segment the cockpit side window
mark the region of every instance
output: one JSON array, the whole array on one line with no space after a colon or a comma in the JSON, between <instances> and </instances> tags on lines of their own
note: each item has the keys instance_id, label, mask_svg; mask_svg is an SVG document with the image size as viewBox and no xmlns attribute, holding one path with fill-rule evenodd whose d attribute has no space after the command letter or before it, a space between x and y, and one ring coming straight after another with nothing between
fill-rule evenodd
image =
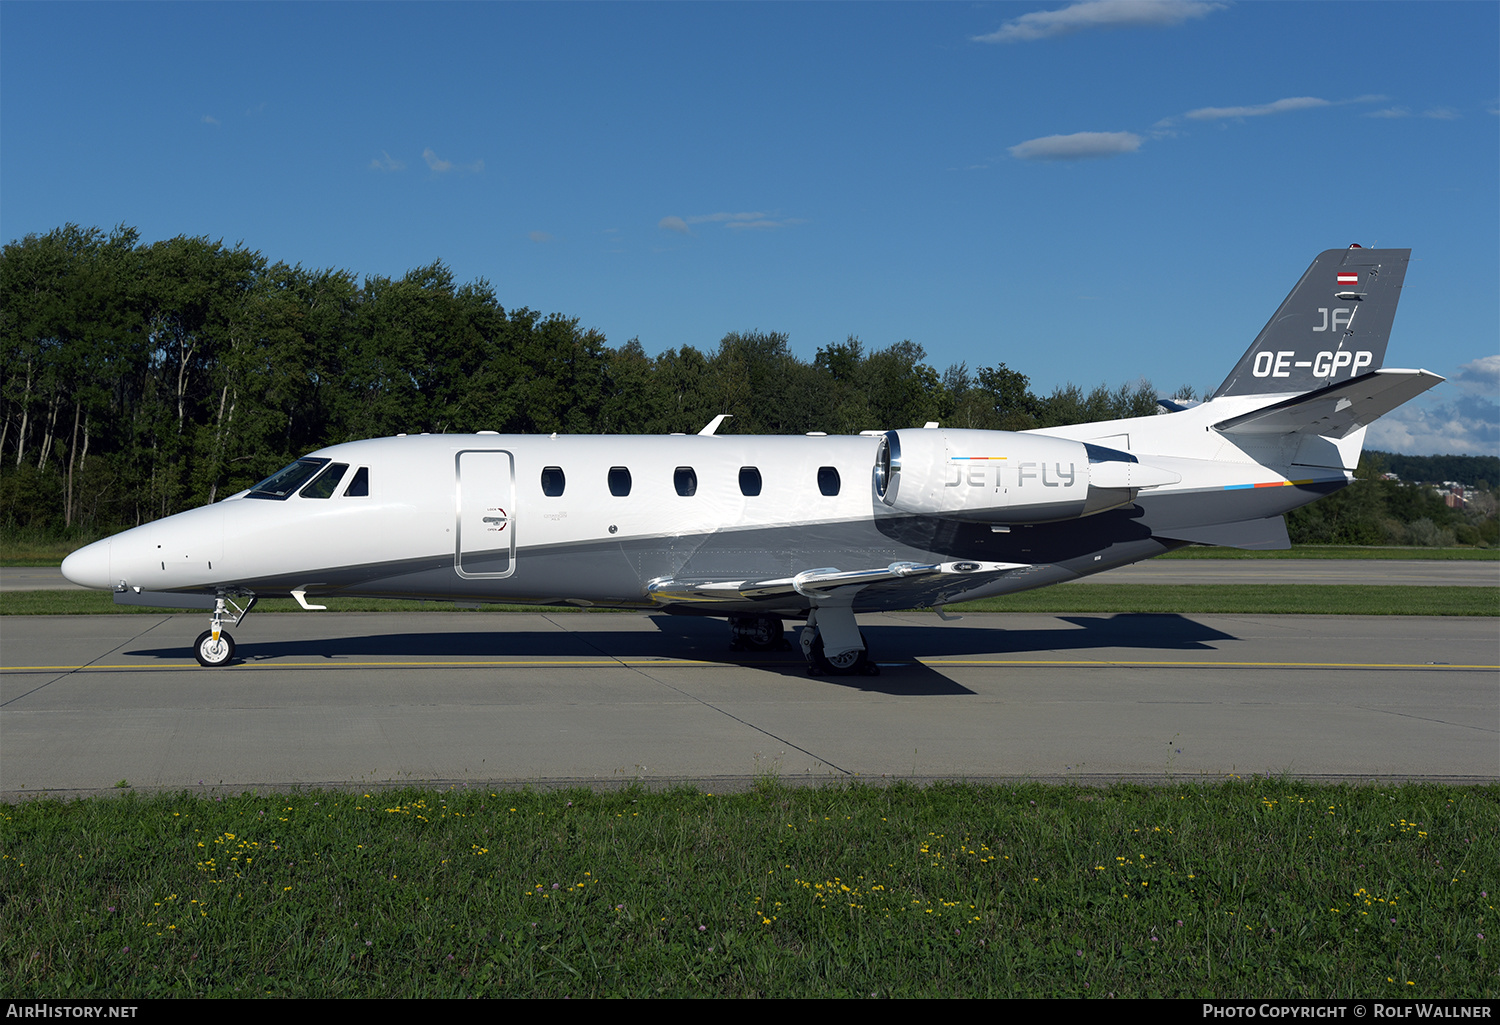
<instances>
[{"instance_id":1,"label":"cockpit side window","mask_svg":"<svg viewBox=\"0 0 1500 1025\"><path fill-rule=\"evenodd\" d=\"M358 467L350 483L343 493L345 497L369 497L369 476L368 467Z\"/></svg>"},{"instance_id":2,"label":"cockpit side window","mask_svg":"<svg viewBox=\"0 0 1500 1025\"><path fill-rule=\"evenodd\" d=\"M282 501L297 491L310 481L330 460L323 458L303 458L293 463L255 485L245 497L250 498Z\"/></svg>"},{"instance_id":3,"label":"cockpit side window","mask_svg":"<svg viewBox=\"0 0 1500 1025\"><path fill-rule=\"evenodd\" d=\"M303 487L299 493L303 498L318 499L327 499L333 495L348 468L348 464L338 463L332 463L323 472L310 483Z\"/></svg>"}]
</instances>

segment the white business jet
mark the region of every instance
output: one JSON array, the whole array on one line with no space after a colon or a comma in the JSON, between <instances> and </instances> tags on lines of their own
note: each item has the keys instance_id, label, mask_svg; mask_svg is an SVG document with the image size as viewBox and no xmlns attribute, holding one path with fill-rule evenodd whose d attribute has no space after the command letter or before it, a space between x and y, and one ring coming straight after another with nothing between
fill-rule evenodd
<instances>
[{"instance_id":1,"label":"white business jet","mask_svg":"<svg viewBox=\"0 0 1500 1025\"><path fill-rule=\"evenodd\" d=\"M497 434L400 436L329 446L299 459L246 492L103 539L67 556L62 573L77 584L113 591L117 603L210 610L212 623L192 648L202 666L229 665L236 647L224 624L239 624L261 597L291 595L306 609L327 595L648 609L728 618L734 647L782 647L784 620L804 622L799 641L813 673L875 672L854 616L859 612L931 607L1054 584L1139 561L1191 543L1262 549L1289 546L1282 514L1350 483L1368 423L1443 380L1428 371L1384 369L1382 364L1410 250L1349 248L1320 254L1215 393L1199 405L1163 401L1164 414L1016 433L924 427L842 436L717 436L720 417L695 436L502 436Z\"/></svg>"}]
</instances>

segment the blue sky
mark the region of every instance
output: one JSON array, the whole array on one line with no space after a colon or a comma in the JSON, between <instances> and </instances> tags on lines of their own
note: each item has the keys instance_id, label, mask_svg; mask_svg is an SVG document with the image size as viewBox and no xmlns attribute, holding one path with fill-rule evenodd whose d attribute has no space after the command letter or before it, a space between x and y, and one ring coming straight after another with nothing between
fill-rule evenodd
<instances>
[{"instance_id":1,"label":"blue sky","mask_svg":"<svg viewBox=\"0 0 1500 1025\"><path fill-rule=\"evenodd\" d=\"M1427 367L1450 381L1372 428L1369 444L1408 453L1500 451L1500 4L1097 1L1088 3L459 3L6 3L0 5L0 235L6 241L66 224L137 226L147 242L186 233L243 243L277 260L391 276L441 258L460 280L488 279L503 305L564 313L619 344L636 337L650 353L687 345L711 350L727 331L782 330L802 357L852 334L876 349L909 338L939 367L1007 365L1029 375L1036 390L1150 379L1160 390L1215 387L1317 252L1355 242L1415 250L1386 365Z\"/></svg>"}]
</instances>

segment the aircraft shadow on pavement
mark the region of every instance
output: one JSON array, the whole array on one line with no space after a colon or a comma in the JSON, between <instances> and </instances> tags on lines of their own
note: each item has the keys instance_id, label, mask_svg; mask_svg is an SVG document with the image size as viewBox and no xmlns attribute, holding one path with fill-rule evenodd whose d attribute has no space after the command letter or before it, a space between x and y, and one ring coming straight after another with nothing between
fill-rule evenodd
<instances>
[{"instance_id":1,"label":"aircraft shadow on pavement","mask_svg":"<svg viewBox=\"0 0 1500 1025\"><path fill-rule=\"evenodd\" d=\"M806 664L796 646L797 630L787 630L787 650L731 652L728 632L720 621L695 617L651 616L656 630L596 628L565 630L430 631L284 640L241 639L236 650L236 663L266 663L281 659L356 659L405 658L458 659L532 658L545 659L594 658L690 660L742 666L786 676L806 674ZM1109 649L1145 652L1212 650L1212 642L1236 639L1231 635L1180 614L1104 614L1058 616L1053 627L1014 629L895 623L866 624L865 632L872 659L883 667L881 676L820 677L831 683L894 695L969 692L936 669L914 661L919 658L1012 657L1035 653L1079 653ZM185 645L130 651L131 656L178 660L191 653Z\"/></svg>"}]
</instances>

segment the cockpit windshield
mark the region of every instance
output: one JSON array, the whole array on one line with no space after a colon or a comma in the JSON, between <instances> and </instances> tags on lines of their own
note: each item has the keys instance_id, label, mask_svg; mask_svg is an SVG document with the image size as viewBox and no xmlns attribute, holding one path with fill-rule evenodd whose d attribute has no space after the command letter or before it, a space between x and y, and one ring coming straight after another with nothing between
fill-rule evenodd
<instances>
[{"instance_id":1,"label":"cockpit windshield","mask_svg":"<svg viewBox=\"0 0 1500 1025\"><path fill-rule=\"evenodd\" d=\"M301 497L306 498L326 499L332 496L348 468L348 464L338 463L333 463L312 482L302 489L300 493Z\"/></svg>"},{"instance_id":2,"label":"cockpit windshield","mask_svg":"<svg viewBox=\"0 0 1500 1025\"><path fill-rule=\"evenodd\" d=\"M249 498L283 500L295 493L324 467L330 460L322 458L303 458L293 463L255 485L245 497Z\"/></svg>"}]
</instances>

